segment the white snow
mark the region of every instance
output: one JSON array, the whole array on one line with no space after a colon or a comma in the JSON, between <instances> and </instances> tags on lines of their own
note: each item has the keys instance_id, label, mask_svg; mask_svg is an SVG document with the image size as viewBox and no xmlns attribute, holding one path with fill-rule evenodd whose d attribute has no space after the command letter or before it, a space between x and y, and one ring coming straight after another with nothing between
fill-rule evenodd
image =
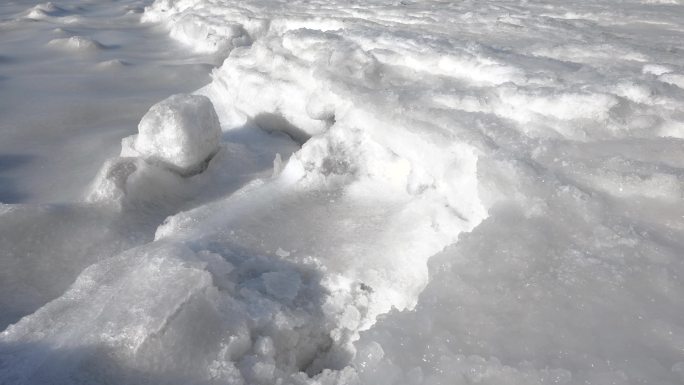
<instances>
[{"instance_id":1,"label":"white snow","mask_svg":"<svg viewBox=\"0 0 684 385\"><path fill-rule=\"evenodd\" d=\"M96 28L110 25L98 11L142 21L142 28L162 27L196 57L217 61L209 83L187 94L178 78L199 68L179 66L174 87L144 107L112 103L104 110L138 111L138 134L123 139L120 157L104 143L89 183L74 183L78 168L60 168L58 172L86 198L63 204L0 204L0 306L4 330L0 335L0 384L392 384L681 384L684 380L684 205L684 5L676 1L415 1L157 0L150 3L134 0L96 6L86 0L65 0L56 4L11 4L0 27L13 33L38 34L28 23L50 23L59 36L28 39L46 51L40 55L70 55L91 65L90 79L113 79L148 60L122 49L137 32L129 31L119 38L68 29L86 21ZM105 136L108 129L89 114L95 137ZM34 146L5 131L0 134L28 148ZM118 138L133 134L135 123L117 132ZM164 77L150 71L155 80L143 86L165 84ZM54 133L59 139L74 134L63 128ZM22 122L21 117L0 117L0 122ZM115 81L102 88L103 101ZM26 169L23 181L39 175Z\"/></svg>"},{"instance_id":2,"label":"white snow","mask_svg":"<svg viewBox=\"0 0 684 385\"><path fill-rule=\"evenodd\" d=\"M183 173L188 173L200 171L204 163L218 150L221 131L219 122L211 102L206 96L197 95L176 94L154 105L143 117L138 127L139 133L135 137L125 138L122 147L122 156L138 155L151 163L157 163Z\"/></svg>"},{"instance_id":3,"label":"white snow","mask_svg":"<svg viewBox=\"0 0 684 385\"><path fill-rule=\"evenodd\" d=\"M0 1L0 163L0 203L62 203L78 200L105 160L119 153L121 138L134 134L142 116L151 106L172 94L191 91L208 82L210 68L215 59L191 53L180 44L170 39L165 31L157 26L139 23L144 4L139 1L127 0L116 3L96 1L56 1L48 3L31 0ZM39 20L25 19L26 13L35 9L45 11L45 17ZM67 22L67 17L79 17L80 21L73 23ZM138 13L128 13L138 8Z\"/></svg>"}]
</instances>

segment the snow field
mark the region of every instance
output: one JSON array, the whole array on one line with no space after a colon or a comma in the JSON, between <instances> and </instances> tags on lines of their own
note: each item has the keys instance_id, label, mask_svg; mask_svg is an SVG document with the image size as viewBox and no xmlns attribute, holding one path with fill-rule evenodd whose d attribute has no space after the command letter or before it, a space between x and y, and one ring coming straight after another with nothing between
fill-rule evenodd
<instances>
[{"instance_id":1,"label":"snow field","mask_svg":"<svg viewBox=\"0 0 684 385\"><path fill-rule=\"evenodd\" d=\"M682 141L684 88L678 78L684 70L680 56L682 8L675 4L588 2L334 2L195 0L159 0L146 9L142 20L165 23L173 38L225 60L212 73L212 82L191 96L173 96L152 107L141 121L138 137L124 140L121 156L105 163L86 200L94 207L113 210L112 217L149 223L155 238L86 267L67 292L6 329L1 335L0 381L10 383L73 382L281 384L676 384L684 380L682 297Z\"/></svg>"}]
</instances>

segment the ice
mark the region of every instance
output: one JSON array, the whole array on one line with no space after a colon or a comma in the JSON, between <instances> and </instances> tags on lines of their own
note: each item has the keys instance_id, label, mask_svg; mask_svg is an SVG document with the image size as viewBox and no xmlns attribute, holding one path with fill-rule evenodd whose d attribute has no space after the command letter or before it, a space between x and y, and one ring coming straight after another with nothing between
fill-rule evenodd
<instances>
[{"instance_id":1,"label":"ice","mask_svg":"<svg viewBox=\"0 0 684 385\"><path fill-rule=\"evenodd\" d=\"M62 76L31 63L30 76L20 81L18 43L0 57L0 65L12 69L0 83L20 100L5 106L0 121L16 129L1 131L0 151L27 147L56 163L83 155L89 167L55 167L52 179L71 186L71 202L60 204L2 204L0 215L0 384L318 384L322 385L409 384L681 384L684 365L683 275L684 121L683 7L676 1L444 1L127 0L105 4L81 0L65 0L55 4L12 2L0 23L0 43L22 36L40 51L31 57L56 59ZM75 119L59 119L71 99L58 97L43 115L56 127L49 137L29 123L25 132L18 128L35 111L18 90L43 78L105 80L96 93L83 86L72 91L103 103L99 108L74 108ZM10 176L20 184L47 174L23 165L32 158L0 154L0 169L20 170ZM144 102L106 98L111 94L137 95L155 85L169 84ZM150 38L154 29L163 30L191 55ZM124 130L97 123L119 114L133 116ZM180 84L194 71L210 74L210 83ZM63 151L48 150L53 138L74 144ZM158 54L165 58L157 69L141 71ZM18 196L11 187L0 186L0 197ZM51 202L45 186L34 202ZM129 48L144 41L150 56ZM74 120L87 128L71 131L65 128ZM189 65L201 58L212 65Z\"/></svg>"},{"instance_id":2,"label":"ice","mask_svg":"<svg viewBox=\"0 0 684 385\"><path fill-rule=\"evenodd\" d=\"M139 158L129 157L111 158L106 162L96 177L86 198L87 202L104 204L119 210L129 207L135 207L145 203L161 205L165 202L172 202L181 200L187 189L186 185L178 174L167 169L154 166Z\"/></svg>"},{"instance_id":3,"label":"ice","mask_svg":"<svg viewBox=\"0 0 684 385\"><path fill-rule=\"evenodd\" d=\"M123 155L137 154L148 162L163 165L184 174L200 171L203 166L218 149L221 130L219 122L210 100L206 96L196 95L176 94L154 105L143 117L138 127L138 136L130 139L132 143L129 150L125 144Z\"/></svg>"}]
</instances>

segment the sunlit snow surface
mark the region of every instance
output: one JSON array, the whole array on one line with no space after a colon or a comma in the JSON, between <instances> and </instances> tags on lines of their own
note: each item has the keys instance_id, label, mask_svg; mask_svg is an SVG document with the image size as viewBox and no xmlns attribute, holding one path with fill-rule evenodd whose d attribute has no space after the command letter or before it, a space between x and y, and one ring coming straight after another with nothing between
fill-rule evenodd
<instances>
[{"instance_id":1,"label":"sunlit snow surface","mask_svg":"<svg viewBox=\"0 0 684 385\"><path fill-rule=\"evenodd\" d=\"M80 189L82 199L61 205L0 204L0 309L6 330L0 334L0 384L681 384L684 380L684 123L684 5L677 1L308 1L158 0L144 8L142 26L162 26L192 54L225 61L211 72L211 83L186 96L178 84L141 119L139 135L121 129L121 155L107 159ZM87 5L54 3L25 8L0 25L0 31L13 31L25 22L78 23L88 20ZM112 47L86 34L70 34L45 41L49 49L88 56ZM128 62L125 55L101 64L109 71ZM110 9L147 5L113 1ZM79 133L63 132L77 143ZM2 56L0 69L12 61ZM0 88L2 99L13 94Z\"/></svg>"}]
</instances>

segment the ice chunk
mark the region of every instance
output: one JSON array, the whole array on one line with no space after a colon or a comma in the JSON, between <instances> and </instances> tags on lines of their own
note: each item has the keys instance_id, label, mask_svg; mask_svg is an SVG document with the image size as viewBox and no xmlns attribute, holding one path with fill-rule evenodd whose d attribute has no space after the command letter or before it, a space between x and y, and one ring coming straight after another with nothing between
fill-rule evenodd
<instances>
[{"instance_id":1,"label":"ice chunk","mask_svg":"<svg viewBox=\"0 0 684 385\"><path fill-rule=\"evenodd\" d=\"M133 149L148 162L160 164L183 174L190 174L201 170L205 162L218 150L221 130L218 118L211 102L207 97L198 95L176 94L152 106L142 119L139 125L139 132L133 144Z\"/></svg>"}]
</instances>

